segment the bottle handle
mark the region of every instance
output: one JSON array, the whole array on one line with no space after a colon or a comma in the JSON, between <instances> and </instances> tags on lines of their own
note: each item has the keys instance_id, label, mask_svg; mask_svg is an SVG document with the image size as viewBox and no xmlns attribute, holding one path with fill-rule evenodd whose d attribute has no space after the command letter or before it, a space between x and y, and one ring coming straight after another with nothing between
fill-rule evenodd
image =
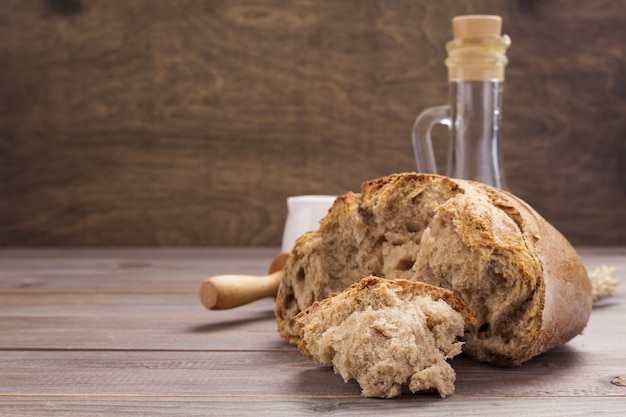
<instances>
[{"instance_id":1,"label":"bottle handle","mask_svg":"<svg viewBox=\"0 0 626 417\"><path fill-rule=\"evenodd\" d=\"M432 173L437 174L438 172L432 145L431 134L432 128L436 125L444 125L450 128L451 124L451 113L449 104L440 106L432 107L425 110L417 117L413 126L412 135L412 140L417 167L418 172L423 173Z\"/></svg>"}]
</instances>

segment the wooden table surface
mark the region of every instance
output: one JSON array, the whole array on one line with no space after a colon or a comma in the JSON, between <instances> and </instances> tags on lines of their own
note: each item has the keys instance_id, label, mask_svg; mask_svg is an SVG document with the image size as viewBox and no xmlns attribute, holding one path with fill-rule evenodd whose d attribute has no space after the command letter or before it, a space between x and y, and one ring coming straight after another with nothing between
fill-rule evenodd
<instances>
[{"instance_id":1,"label":"wooden table surface","mask_svg":"<svg viewBox=\"0 0 626 417\"><path fill-rule=\"evenodd\" d=\"M392 400L362 398L357 383L346 383L328 367L317 366L277 335L273 314L273 299L266 299L229 311L206 311L199 302L197 289L204 277L226 273L264 274L277 249L273 248L242 249L0 249L0 416L65 415L69 416L286 415L395 415L464 416L507 415L523 416L624 415L626 408L626 387L615 383L619 376L626 382L626 248L579 248L588 269L604 264L617 267L615 277L622 282L615 295L596 304L586 331L566 345L515 368L497 368L475 362L461 355L452 361L457 374L456 395L443 399L433 394L406 395Z\"/></svg>"}]
</instances>

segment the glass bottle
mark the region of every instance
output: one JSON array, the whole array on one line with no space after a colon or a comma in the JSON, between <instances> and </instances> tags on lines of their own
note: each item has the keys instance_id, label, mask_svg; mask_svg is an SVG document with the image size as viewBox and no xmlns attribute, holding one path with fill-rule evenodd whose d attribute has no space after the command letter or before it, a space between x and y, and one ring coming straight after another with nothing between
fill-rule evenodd
<instances>
[{"instance_id":1,"label":"glass bottle","mask_svg":"<svg viewBox=\"0 0 626 417\"><path fill-rule=\"evenodd\" d=\"M446 44L448 55L445 63L448 68L449 84L449 104L426 109L417 118L413 127L412 138L418 172L431 173L438 173L431 140L431 129L438 124L448 126L450 134L447 166L445 175L456 178L475 180L499 188L506 188L506 181L502 163L500 139L502 114L502 98L505 67L508 61L505 53L511 42L507 35L501 35L502 18L498 16L482 15L457 16L452 21L454 38Z\"/></svg>"}]
</instances>

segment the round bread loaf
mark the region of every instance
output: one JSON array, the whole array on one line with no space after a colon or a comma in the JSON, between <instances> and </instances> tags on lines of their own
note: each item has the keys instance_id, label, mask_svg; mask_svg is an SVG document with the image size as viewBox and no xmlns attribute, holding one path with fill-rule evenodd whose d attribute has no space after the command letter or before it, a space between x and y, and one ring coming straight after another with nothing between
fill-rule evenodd
<instances>
[{"instance_id":1,"label":"round bread loaf","mask_svg":"<svg viewBox=\"0 0 626 417\"><path fill-rule=\"evenodd\" d=\"M348 193L338 197L326 217L321 220L319 230L306 233L297 240L288 258L277 297L275 312L279 333L291 343L299 344L301 327L293 318L312 304L344 289L370 275L386 278L423 282L451 290L476 312L477 323L466 328L464 353L479 360L501 366L516 365L562 344L579 334L585 327L591 311L591 287L587 273L577 253L563 236L528 205L511 194L476 182L452 179L438 175L406 173L391 175L363 183L361 193Z\"/></svg>"},{"instance_id":2,"label":"round bread loaf","mask_svg":"<svg viewBox=\"0 0 626 417\"><path fill-rule=\"evenodd\" d=\"M422 283L403 280L390 280L369 276L336 295L317 302L296 316L295 320L303 326L302 339L298 346L303 354L313 358L318 364L329 365L347 381L354 379L359 383L363 396L389 398L401 395L404 389L414 392L434 389L443 397L454 394L456 374L447 360L461 353L462 342L456 339L464 334L465 325L475 323L474 312L458 297L448 290Z\"/></svg>"}]
</instances>

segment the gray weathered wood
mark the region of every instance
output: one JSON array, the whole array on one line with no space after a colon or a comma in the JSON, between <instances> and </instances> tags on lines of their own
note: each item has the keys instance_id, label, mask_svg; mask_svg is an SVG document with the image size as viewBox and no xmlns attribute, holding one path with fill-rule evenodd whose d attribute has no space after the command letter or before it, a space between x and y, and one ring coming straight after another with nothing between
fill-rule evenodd
<instances>
[{"instance_id":1,"label":"gray weathered wood","mask_svg":"<svg viewBox=\"0 0 626 417\"><path fill-rule=\"evenodd\" d=\"M317 366L278 336L272 312L273 300L267 299L234 310L208 311L201 306L191 284L205 270L210 274L238 272L237 265L249 272L264 273L277 249L261 249L182 249L0 250L0 366L0 414L13 416L56 415L72 416L177 415L313 415L323 412L335 415L458 415L479 416L512 414L522 416L554 416L621 415L626 404L626 387L610 383L615 377L626 376L626 335L622 318L626 316L626 288L621 284L616 295L595 305L587 330L567 344L515 368L494 368L461 356L452 360L457 376L455 395L444 400L433 394L406 395L393 400L364 399L354 381L346 383L328 367ZM604 264L617 267L616 278L626 282L626 248L584 248L579 250L588 269ZM173 291L176 271L183 273L184 290ZM121 269L121 274L111 273L113 265ZM23 285L33 279L41 285ZM132 280L142 284L124 286Z\"/></svg>"}]
</instances>

